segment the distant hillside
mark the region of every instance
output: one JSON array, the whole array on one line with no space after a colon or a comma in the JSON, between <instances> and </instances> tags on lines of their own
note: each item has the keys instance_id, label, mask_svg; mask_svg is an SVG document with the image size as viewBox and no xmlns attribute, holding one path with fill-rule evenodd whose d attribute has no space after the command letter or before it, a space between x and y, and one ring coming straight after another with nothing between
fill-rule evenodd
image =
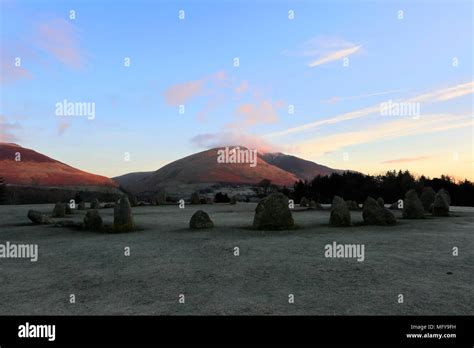
<instances>
[{"instance_id":1,"label":"distant hillside","mask_svg":"<svg viewBox=\"0 0 474 348\"><path fill-rule=\"evenodd\" d=\"M339 173L344 171L342 170L334 169L329 167L318 164L314 162L302 159L295 156L283 154L284 153L269 153L262 155L262 158L270 164L289 172L304 180L311 180L318 175L325 176L330 175L333 173Z\"/></svg>"},{"instance_id":2,"label":"distant hillside","mask_svg":"<svg viewBox=\"0 0 474 348\"><path fill-rule=\"evenodd\" d=\"M156 191L163 188L173 191L180 186L209 183L210 184L220 183L235 184L256 184L266 178L276 185L292 187L294 183L300 179L311 179L317 175L328 175L339 170L332 169L297 157L283 154L270 154L258 155L257 165L252 168L249 164L217 163L217 152L220 148L216 148L188 156L167 165L154 172L141 172L131 173L114 178L124 189L137 194Z\"/></svg>"},{"instance_id":3,"label":"distant hillside","mask_svg":"<svg viewBox=\"0 0 474 348\"><path fill-rule=\"evenodd\" d=\"M28 148L24 148L16 144L6 143L0 143L0 167L1 175L5 180L6 184L22 185L45 186L101 186L115 188L119 186L116 182L109 178L85 172L53 159Z\"/></svg>"},{"instance_id":4,"label":"distant hillside","mask_svg":"<svg viewBox=\"0 0 474 348\"><path fill-rule=\"evenodd\" d=\"M83 199L89 200L95 197L104 201L114 201L122 194L117 183L111 179L79 170L28 148L24 148L16 144L6 143L0 143L0 176L6 185L6 191L2 200L4 204L22 204L64 202L74 198L78 192Z\"/></svg>"}]
</instances>

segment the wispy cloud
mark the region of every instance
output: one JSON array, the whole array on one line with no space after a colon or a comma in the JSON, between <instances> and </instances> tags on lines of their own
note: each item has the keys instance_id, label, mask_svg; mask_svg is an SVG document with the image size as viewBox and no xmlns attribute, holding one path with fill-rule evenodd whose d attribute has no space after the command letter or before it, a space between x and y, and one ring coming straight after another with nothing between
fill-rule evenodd
<instances>
[{"instance_id":1,"label":"wispy cloud","mask_svg":"<svg viewBox=\"0 0 474 348\"><path fill-rule=\"evenodd\" d=\"M473 123L471 115L433 114L431 115L426 115L418 120L408 119L403 119L367 127L360 131L344 132L317 138L313 140L305 141L296 144L300 154L308 156L317 156L332 152L350 146L403 137L430 133L465 127L472 127Z\"/></svg>"},{"instance_id":2,"label":"wispy cloud","mask_svg":"<svg viewBox=\"0 0 474 348\"><path fill-rule=\"evenodd\" d=\"M307 65L312 68L317 66L335 61L349 56L355 53L360 50L362 46L361 45L357 45L352 47L335 51L322 56L316 60L312 61Z\"/></svg>"},{"instance_id":3,"label":"wispy cloud","mask_svg":"<svg viewBox=\"0 0 474 348\"><path fill-rule=\"evenodd\" d=\"M474 81L461 84L451 87L433 91L415 97L409 100L411 102L437 102L446 101L474 93Z\"/></svg>"},{"instance_id":4,"label":"wispy cloud","mask_svg":"<svg viewBox=\"0 0 474 348\"><path fill-rule=\"evenodd\" d=\"M296 50L284 50L282 53L289 56L318 57L307 64L308 66L313 68L317 66L325 64L347 57L354 54L362 49L362 45L352 43L338 37L321 35L306 41Z\"/></svg>"},{"instance_id":5,"label":"wispy cloud","mask_svg":"<svg viewBox=\"0 0 474 348\"><path fill-rule=\"evenodd\" d=\"M396 90L391 90L360 95L354 96L343 97L335 96L329 99L322 101L330 104L334 104L343 101L351 100L355 100L367 98L375 96L385 95L398 93L404 90L402 89L394 89Z\"/></svg>"},{"instance_id":6,"label":"wispy cloud","mask_svg":"<svg viewBox=\"0 0 474 348\"><path fill-rule=\"evenodd\" d=\"M320 127L326 125L334 124L363 117L380 112L380 104L378 104L373 106L349 112L335 116L331 118L320 120L306 124L265 135L267 138L283 136L302 132L319 128ZM406 100L401 100L398 102L440 102L474 93L473 87L474 82L469 82L463 84L422 94Z\"/></svg>"},{"instance_id":7,"label":"wispy cloud","mask_svg":"<svg viewBox=\"0 0 474 348\"><path fill-rule=\"evenodd\" d=\"M389 160L387 160L380 163L384 164L403 163L412 162L417 162L426 160L430 158L430 156L419 156L417 157L411 157L401 158Z\"/></svg>"}]
</instances>

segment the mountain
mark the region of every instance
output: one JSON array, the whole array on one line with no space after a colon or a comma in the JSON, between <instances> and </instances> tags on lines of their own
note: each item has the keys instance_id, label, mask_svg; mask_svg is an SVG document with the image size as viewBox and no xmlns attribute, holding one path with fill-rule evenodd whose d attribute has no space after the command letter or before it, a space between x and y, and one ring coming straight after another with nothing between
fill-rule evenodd
<instances>
[{"instance_id":1,"label":"mountain","mask_svg":"<svg viewBox=\"0 0 474 348\"><path fill-rule=\"evenodd\" d=\"M286 171L292 173L298 177L304 180L311 180L315 177L319 175L323 176L330 175L333 173L340 173L344 171L344 170L333 169L326 166L321 165L314 162L302 159L295 156L283 154L284 153L267 153L262 155L262 158L268 163Z\"/></svg>"},{"instance_id":2,"label":"mountain","mask_svg":"<svg viewBox=\"0 0 474 348\"><path fill-rule=\"evenodd\" d=\"M188 156L167 165L154 172L146 172L130 173L114 178L124 189L137 194L156 191L162 188L173 190L180 186L202 184L256 184L265 179L271 180L272 184L291 187L297 180L311 178L319 174L326 175L339 171L296 157L282 154L259 154L256 166L252 167L247 163L217 163L219 147Z\"/></svg>"},{"instance_id":3,"label":"mountain","mask_svg":"<svg viewBox=\"0 0 474 348\"><path fill-rule=\"evenodd\" d=\"M116 189L120 186L114 181L106 177L85 172L53 159L35 151L12 143L0 143L0 175L8 185L16 185L40 187L92 187Z\"/></svg>"}]
</instances>

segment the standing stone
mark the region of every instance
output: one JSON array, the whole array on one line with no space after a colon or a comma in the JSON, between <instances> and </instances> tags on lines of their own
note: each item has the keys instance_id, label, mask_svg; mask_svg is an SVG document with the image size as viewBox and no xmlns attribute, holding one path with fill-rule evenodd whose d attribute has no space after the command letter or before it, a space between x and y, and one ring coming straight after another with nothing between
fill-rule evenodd
<instances>
[{"instance_id":1,"label":"standing stone","mask_svg":"<svg viewBox=\"0 0 474 348\"><path fill-rule=\"evenodd\" d=\"M232 196L230 202L231 205L233 205L237 204L237 200L236 196Z\"/></svg>"},{"instance_id":2,"label":"standing stone","mask_svg":"<svg viewBox=\"0 0 474 348\"><path fill-rule=\"evenodd\" d=\"M60 202L57 202L53 210L52 216L57 218L61 218L65 217L65 204Z\"/></svg>"},{"instance_id":3,"label":"standing stone","mask_svg":"<svg viewBox=\"0 0 474 348\"><path fill-rule=\"evenodd\" d=\"M70 215L72 214L72 210L69 203L66 203L64 204L65 208L65 214Z\"/></svg>"},{"instance_id":4,"label":"standing stone","mask_svg":"<svg viewBox=\"0 0 474 348\"><path fill-rule=\"evenodd\" d=\"M253 225L254 229L267 230L279 230L290 229L294 227L294 222L289 205L288 197L281 193L273 193L260 201L256 207Z\"/></svg>"},{"instance_id":5,"label":"standing stone","mask_svg":"<svg viewBox=\"0 0 474 348\"><path fill-rule=\"evenodd\" d=\"M445 197L446 202L447 200L448 205L451 205L451 200L450 195L448 191L444 189L441 189L437 192L443 194Z\"/></svg>"},{"instance_id":6,"label":"standing stone","mask_svg":"<svg viewBox=\"0 0 474 348\"><path fill-rule=\"evenodd\" d=\"M81 201L83 202L79 202L78 205L78 210L84 210L86 209L85 202Z\"/></svg>"},{"instance_id":7,"label":"standing stone","mask_svg":"<svg viewBox=\"0 0 474 348\"><path fill-rule=\"evenodd\" d=\"M417 192L413 189L410 189L405 195L403 211L403 218L408 219L424 219L424 210L423 205L418 196Z\"/></svg>"},{"instance_id":8,"label":"standing stone","mask_svg":"<svg viewBox=\"0 0 474 348\"><path fill-rule=\"evenodd\" d=\"M368 225L392 225L396 224L396 219L392 212L385 208L380 206L376 200L368 196L365 202L364 202L362 214L364 222Z\"/></svg>"},{"instance_id":9,"label":"standing stone","mask_svg":"<svg viewBox=\"0 0 474 348\"><path fill-rule=\"evenodd\" d=\"M95 210L89 210L87 211L83 221L84 221L84 227L87 229L94 230L98 230L102 229L103 223L103 221L98 211L98 210L93 209Z\"/></svg>"},{"instance_id":10,"label":"standing stone","mask_svg":"<svg viewBox=\"0 0 474 348\"><path fill-rule=\"evenodd\" d=\"M114 232L124 232L133 231L135 228L132 215L132 211L129 200L127 195L123 195L118 204L114 207Z\"/></svg>"},{"instance_id":11,"label":"standing stone","mask_svg":"<svg viewBox=\"0 0 474 348\"><path fill-rule=\"evenodd\" d=\"M91 201L90 208L93 209L100 209L100 203L98 199L96 198L95 198Z\"/></svg>"},{"instance_id":12,"label":"standing stone","mask_svg":"<svg viewBox=\"0 0 474 348\"><path fill-rule=\"evenodd\" d=\"M350 212L345 201L339 196L334 196L332 203L330 215L330 224L333 226L351 226L351 219Z\"/></svg>"},{"instance_id":13,"label":"standing stone","mask_svg":"<svg viewBox=\"0 0 474 348\"><path fill-rule=\"evenodd\" d=\"M306 197L302 197L300 201L300 207L308 207L309 205L308 199Z\"/></svg>"},{"instance_id":14,"label":"standing stone","mask_svg":"<svg viewBox=\"0 0 474 348\"><path fill-rule=\"evenodd\" d=\"M430 210L431 205L434 203L436 193L435 192L431 187L424 187L422 191L422 193L420 199L424 208L425 212L429 212Z\"/></svg>"},{"instance_id":15,"label":"standing stone","mask_svg":"<svg viewBox=\"0 0 474 348\"><path fill-rule=\"evenodd\" d=\"M432 211L432 215L435 216L449 216L449 209L448 196L444 193L448 191L440 190L436 193L433 205Z\"/></svg>"},{"instance_id":16,"label":"standing stone","mask_svg":"<svg viewBox=\"0 0 474 348\"><path fill-rule=\"evenodd\" d=\"M35 224L52 224L53 222L54 221L44 214L38 211L33 210L29 210L27 215L30 220Z\"/></svg>"},{"instance_id":17,"label":"standing stone","mask_svg":"<svg viewBox=\"0 0 474 348\"><path fill-rule=\"evenodd\" d=\"M197 210L193 215L190 220L189 227L192 229L203 229L212 228L215 226L207 213L201 210Z\"/></svg>"},{"instance_id":18,"label":"standing stone","mask_svg":"<svg viewBox=\"0 0 474 348\"><path fill-rule=\"evenodd\" d=\"M377 200L377 204L381 207L383 208L385 207L383 198L381 197L380 196Z\"/></svg>"},{"instance_id":19,"label":"standing stone","mask_svg":"<svg viewBox=\"0 0 474 348\"><path fill-rule=\"evenodd\" d=\"M193 192L195 193L192 193L190 200L191 204L200 204L201 202L199 194L197 192Z\"/></svg>"}]
</instances>

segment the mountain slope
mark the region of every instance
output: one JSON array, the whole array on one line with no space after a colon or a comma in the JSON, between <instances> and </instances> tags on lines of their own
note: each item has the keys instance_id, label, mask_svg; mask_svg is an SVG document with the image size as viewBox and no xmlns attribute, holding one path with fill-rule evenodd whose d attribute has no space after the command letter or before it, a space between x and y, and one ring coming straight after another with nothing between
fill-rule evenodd
<instances>
[{"instance_id":1,"label":"mountain slope","mask_svg":"<svg viewBox=\"0 0 474 348\"><path fill-rule=\"evenodd\" d=\"M324 176L342 172L343 170L334 169L306 160L291 155L287 155L282 153L267 153L262 155L262 158L268 163L286 171L292 173L298 177L305 180L311 180L318 175Z\"/></svg>"},{"instance_id":2,"label":"mountain slope","mask_svg":"<svg viewBox=\"0 0 474 348\"><path fill-rule=\"evenodd\" d=\"M0 143L0 176L4 178L6 183L12 185L41 186L49 187L64 186L88 186L112 188L118 188L118 184L109 178L85 172L48 157L33 150L25 148L15 144L9 143Z\"/></svg>"},{"instance_id":3,"label":"mountain slope","mask_svg":"<svg viewBox=\"0 0 474 348\"><path fill-rule=\"evenodd\" d=\"M291 186L298 180L297 176L268 163L259 155L256 167L251 167L249 163L217 163L217 148L216 148L191 155L171 163L150 174L145 176L133 183L124 176L115 178L126 189L135 193L148 192L152 192L162 188L170 187L184 184L207 183L253 184L256 184L265 179L271 180L272 184ZM128 176L129 179L134 176Z\"/></svg>"}]
</instances>

